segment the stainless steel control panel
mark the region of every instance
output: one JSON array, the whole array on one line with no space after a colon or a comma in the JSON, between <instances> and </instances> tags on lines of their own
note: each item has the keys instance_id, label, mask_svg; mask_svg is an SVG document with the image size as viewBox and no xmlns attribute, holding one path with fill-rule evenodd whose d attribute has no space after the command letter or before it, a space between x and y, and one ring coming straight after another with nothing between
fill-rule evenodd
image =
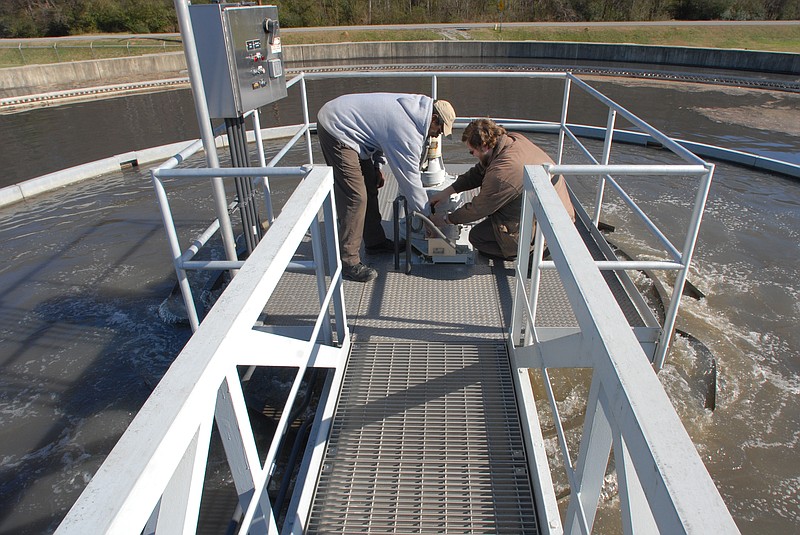
<instances>
[{"instance_id":1,"label":"stainless steel control panel","mask_svg":"<svg viewBox=\"0 0 800 535\"><path fill-rule=\"evenodd\" d=\"M235 4L202 4L189 7L209 113L212 118L233 118L287 96L286 82L282 60L282 49L277 6L242 6Z\"/></svg>"}]
</instances>

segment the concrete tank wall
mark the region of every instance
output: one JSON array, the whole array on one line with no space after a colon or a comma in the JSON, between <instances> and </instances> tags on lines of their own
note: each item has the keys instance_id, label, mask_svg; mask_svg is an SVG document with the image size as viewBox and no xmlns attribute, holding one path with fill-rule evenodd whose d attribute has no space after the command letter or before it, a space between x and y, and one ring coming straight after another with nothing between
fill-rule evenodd
<instances>
[{"instance_id":1,"label":"concrete tank wall","mask_svg":"<svg viewBox=\"0 0 800 535\"><path fill-rule=\"evenodd\" d=\"M493 59L535 58L568 61L606 61L738 70L780 74L800 74L800 54L739 50L612 44L549 42L447 41L424 41L420 42L379 42L297 45L285 46L283 52L287 67L337 60L355 61L379 57L388 59L454 57ZM50 91L70 84L96 82L100 86L129 77L157 79L159 74L186 71L184 53L176 52L125 58L105 59L0 69L0 96L9 97Z\"/></svg>"},{"instance_id":2,"label":"concrete tank wall","mask_svg":"<svg viewBox=\"0 0 800 535\"><path fill-rule=\"evenodd\" d=\"M154 75L151 79L157 79L159 73L173 73L187 70L183 52L139 56L135 57L102 59L7 68L0 69L0 96L8 97L38 93L61 89L70 84L80 87L95 81L99 85L113 83L109 81Z\"/></svg>"},{"instance_id":3,"label":"concrete tank wall","mask_svg":"<svg viewBox=\"0 0 800 535\"><path fill-rule=\"evenodd\" d=\"M377 57L394 59L420 57L520 58L547 59L570 61L607 61L753 71L778 74L800 74L800 54L739 50L615 44L551 42L453 41L427 41L423 42L381 42L349 43L345 45L296 45L284 47L284 57L287 62L313 62L333 60L347 60L370 59Z\"/></svg>"}]
</instances>

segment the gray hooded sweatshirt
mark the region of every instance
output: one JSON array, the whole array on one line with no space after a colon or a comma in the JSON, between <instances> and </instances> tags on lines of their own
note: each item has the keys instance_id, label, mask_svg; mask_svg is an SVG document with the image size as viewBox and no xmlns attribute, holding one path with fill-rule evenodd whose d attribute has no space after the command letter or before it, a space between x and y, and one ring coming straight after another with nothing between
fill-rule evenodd
<instances>
[{"instance_id":1,"label":"gray hooded sweatshirt","mask_svg":"<svg viewBox=\"0 0 800 535\"><path fill-rule=\"evenodd\" d=\"M325 104L318 113L318 123L338 141L358 152L361 159L371 159L379 166L388 163L398 183L400 191L407 198L409 210L423 212L428 200L420 179L420 163L433 112L433 99L424 95L385 93L367 93L341 96Z\"/></svg>"}]
</instances>

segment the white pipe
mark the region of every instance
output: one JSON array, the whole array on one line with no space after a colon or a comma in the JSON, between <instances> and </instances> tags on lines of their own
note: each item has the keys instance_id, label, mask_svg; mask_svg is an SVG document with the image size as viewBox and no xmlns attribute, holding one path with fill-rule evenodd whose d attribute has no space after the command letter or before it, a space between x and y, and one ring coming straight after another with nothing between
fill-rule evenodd
<instances>
[{"instance_id":1,"label":"white pipe","mask_svg":"<svg viewBox=\"0 0 800 535\"><path fill-rule=\"evenodd\" d=\"M411 215L419 217L437 236L447 242L454 249L456 249L456 244L451 241L428 217L417 211L413 211Z\"/></svg>"},{"instance_id":2,"label":"white pipe","mask_svg":"<svg viewBox=\"0 0 800 535\"><path fill-rule=\"evenodd\" d=\"M261 131L259 109L254 109L252 115L253 131L260 167L266 167L266 162ZM274 218L269 179L267 176L260 177L264 190L264 200L268 223L272 224Z\"/></svg>"},{"instance_id":3,"label":"white pipe","mask_svg":"<svg viewBox=\"0 0 800 535\"><path fill-rule=\"evenodd\" d=\"M193 29L186 0L174 0L178 22L184 45L184 49L199 127L208 165L211 169L220 167L216 148L215 137L212 130L209 112L205 98L205 93ZM213 176L211 180L215 206L221 229L221 235L227 259L233 261L238 259L233 231L227 209L226 194L222 180Z\"/></svg>"}]
</instances>

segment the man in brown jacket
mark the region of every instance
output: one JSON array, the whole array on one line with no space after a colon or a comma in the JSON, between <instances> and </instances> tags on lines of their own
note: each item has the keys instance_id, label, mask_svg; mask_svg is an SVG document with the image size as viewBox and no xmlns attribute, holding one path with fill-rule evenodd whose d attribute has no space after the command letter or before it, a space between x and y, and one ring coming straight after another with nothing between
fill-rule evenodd
<instances>
[{"instance_id":1,"label":"man in brown jacket","mask_svg":"<svg viewBox=\"0 0 800 535\"><path fill-rule=\"evenodd\" d=\"M469 152L479 160L478 164L457 178L453 184L431 198L432 220L438 226L470 223L485 217L486 219L473 227L469 235L470 241L475 248L486 256L511 260L516 258L519 238L524 166L554 162L545 152L519 133L509 133L501 126L488 119L477 119L468 125L462 135L462 141L466 143ZM477 187L481 190L470 202L448 214L435 212L436 205L448 199L451 194L463 192ZM554 186L568 213L574 222L575 214L563 176L558 176Z\"/></svg>"}]
</instances>

